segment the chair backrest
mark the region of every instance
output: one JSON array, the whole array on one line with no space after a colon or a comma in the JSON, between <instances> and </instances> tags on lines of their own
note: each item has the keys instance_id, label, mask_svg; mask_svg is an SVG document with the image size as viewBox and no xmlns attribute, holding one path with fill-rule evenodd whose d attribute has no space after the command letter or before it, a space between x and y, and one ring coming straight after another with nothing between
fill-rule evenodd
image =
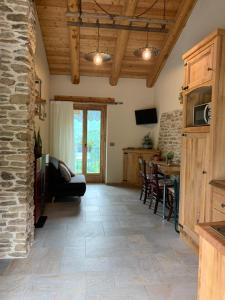
<instances>
[{"instance_id":1,"label":"chair backrest","mask_svg":"<svg viewBox=\"0 0 225 300\"><path fill-rule=\"evenodd\" d=\"M139 172L140 176L144 182L145 181L146 181L148 176L147 175L146 165L146 161L141 158L140 157L138 161L139 163Z\"/></svg>"},{"instance_id":2,"label":"chair backrest","mask_svg":"<svg viewBox=\"0 0 225 300\"><path fill-rule=\"evenodd\" d=\"M150 177L151 183L154 188L155 188L158 192L160 188L159 187L159 172L158 165L152 162L150 162L149 165L149 169L151 170Z\"/></svg>"}]
</instances>

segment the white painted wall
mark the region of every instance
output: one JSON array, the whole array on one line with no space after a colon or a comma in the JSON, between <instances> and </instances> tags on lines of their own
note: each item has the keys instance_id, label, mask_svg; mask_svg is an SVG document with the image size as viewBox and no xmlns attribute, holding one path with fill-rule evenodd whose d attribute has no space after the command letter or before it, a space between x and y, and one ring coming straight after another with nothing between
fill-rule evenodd
<instances>
[{"instance_id":1,"label":"white painted wall","mask_svg":"<svg viewBox=\"0 0 225 300\"><path fill-rule=\"evenodd\" d=\"M59 95L93 96L100 97L115 97L117 101L121 101L125 104L116 106L108 106L107 141L107 182L120 182L122 179L122 149L125 147L136 147L141 146L141 141L143 136L150 131L152 131L157 142L158 136L159 124L152 126L136 126L134 114L134 110L149 107L157 106L159 114L177 109L182 108L178 100L178 96L182 85L183 77L183 64L181 55L207 35L218 27L225 27L225 19L224 15L225 7L225 0L198 0L191 16L168 60L154 88L148 90L145 85L145 80L125 79L121 79L116 87L110 86L107 78L82 77L80 85L72 85L69 76L50 76L50 96ZM42 41L38 43L37 56L37 71L43 79L43 93L44 97L48 98L48 70L44 52ZM40 126L45 141L45 149L48 149L48 121L42 123L37 121L37 126ZM115 142L114 148L109 146L109 142ZM40 31L38 34L40 40Z\"/></svg>"},{"instance_id":2,"label":"white painted wall","mask_svg":"<svg viewBox=\"0 0 225 300\"><path fill-rule=\"evenodd\" d=\"M116 87L109 86L108 78L81 77L81 81L79 85L72 85L70 76L50 76L50 94L52 99L56 95L84 96L101 97L114 97L118 101L122 101L124 105L108 105L107 130L107 160L106 179L108 183L116 183L122 181L122 170L123 166L122 159L122 149L126 147L140 147L141 145L143 136L152 130L154 130L155 125L149 126L136 126L134 111L137 109L148 108L153 107L153 89L146 88L146 84L145 80L129 79L121 79ZM116 146L110 147L110 142L114 142Z\"/></svg>"},{"instance_id":3,"label":"white painted wall","mask_svg":"<svg viewBox=\"0 0 225 300\"><path fill-rule=\"evenodd\" d=\"M43 121L38 118L38 116L35 117L35 127L36 133L40 127L40 129L41 139L42 137L43 150L42 148L43 153L48 153L49 149L49 94L50 90L49 73L49 69L45 50L43 40L39 23L38 18L36 18L37 23L36 26L36 37L37 41L35 57L35 69L38 76L41 79L42 83L42 99L46 100L47 102L47 118Z\"/></svg>"},{"instance_id":4,"label":"white painted wall","mask_svg":"<svg viewBox=\"0 0 225 300\"><path fill-rule=\"evenodd\" d=\"M159 114L177 109L182 108L178 100L179 93L183 82L183 69L182 54L184 53L193 46L200 41L211 32L212 32L217 28L225 28L225 0L198 0L198 1L181 35L168 60L158 79L158 80L154 88L155 99L155 105L157 106ZM156 141L158 138L159 124L154 133Z\"/></svg>"}]
</instances>

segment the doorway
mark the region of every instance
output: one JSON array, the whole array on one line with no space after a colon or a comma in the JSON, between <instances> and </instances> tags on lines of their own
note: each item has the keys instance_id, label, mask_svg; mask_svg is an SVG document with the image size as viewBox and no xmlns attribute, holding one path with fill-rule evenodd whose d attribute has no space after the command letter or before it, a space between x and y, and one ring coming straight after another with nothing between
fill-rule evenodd
<instances>
[{"instance_id":1,"label":"doorway","mask_svg":"<svg viewBox=\"0 0 225 300\"><path fill-rule=\"evenodd\" d=\"M106 106L98 106L92 105L88 106L84 105L74 105L74 160L74 164L75 173L80 174L84 174L86 178L87 182L92 182L101 183L105 182L105 163L106 141Z\"/></svg>"}]
</instances>

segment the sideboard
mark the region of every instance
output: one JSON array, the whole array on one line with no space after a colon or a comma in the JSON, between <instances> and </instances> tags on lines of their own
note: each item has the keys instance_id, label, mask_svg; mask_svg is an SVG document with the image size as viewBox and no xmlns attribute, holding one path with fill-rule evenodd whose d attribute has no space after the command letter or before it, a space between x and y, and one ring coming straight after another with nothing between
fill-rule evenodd
<instances>
[{"instance_id":1,"label":"sideboard","mask_svg":"<svg viewBox=\"0 0 225 300\"><path fill-rule=\"evenodd\" d=\"M154 155L158 155L160 153L159 151L154 149L136 148L127 148L123 149L123 182L129 185L136 186L140 186L139 165L138 161L140 157L146 161L149 161L153 159Z\"/></svg>"}]
</instances>

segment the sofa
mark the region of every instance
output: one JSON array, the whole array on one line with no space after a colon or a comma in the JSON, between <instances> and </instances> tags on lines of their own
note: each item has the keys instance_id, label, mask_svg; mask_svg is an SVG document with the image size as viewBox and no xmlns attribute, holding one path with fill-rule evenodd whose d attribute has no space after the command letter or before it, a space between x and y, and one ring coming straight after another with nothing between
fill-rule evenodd
<instances>
[{"instance_id":1,"label":"sofa","mask_svg":"<svg viewBox=\"0 0 225 300\"><path fill-rule=\"evenodd\" d=\"M70 181L68 182L63 178L60 172L59 166L60 160L57 159L53 157L49 157L49 192L52 199L58 196L72 196L81 197L85 194L86 188L86 183L85 176L83 175L76 175L72 176Z\"/></svg>"}]
</instances>

